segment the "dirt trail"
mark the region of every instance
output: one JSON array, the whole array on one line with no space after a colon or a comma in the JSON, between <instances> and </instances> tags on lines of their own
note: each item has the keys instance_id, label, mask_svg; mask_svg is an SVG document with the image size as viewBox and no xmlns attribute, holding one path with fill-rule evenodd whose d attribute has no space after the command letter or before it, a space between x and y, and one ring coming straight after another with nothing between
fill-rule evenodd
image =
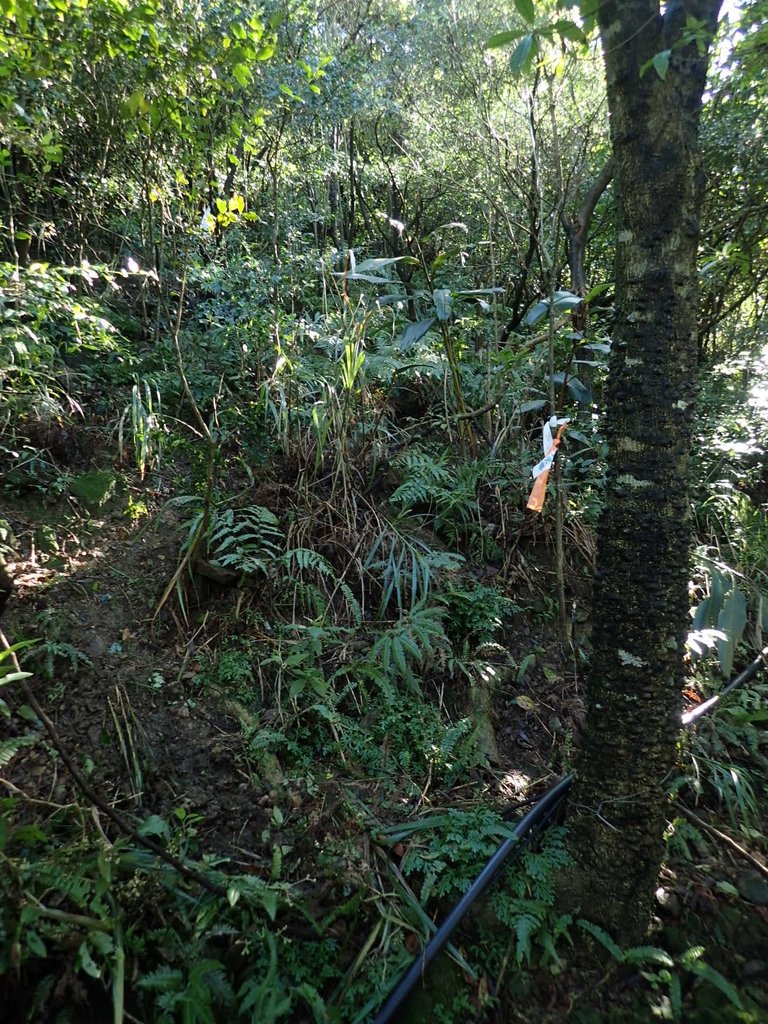
<instances>
[{"instance_id":1,"label":"dirt trail","mask_svg":"<svg viewBox=\"0 0 768 1024\"><path fill-rule=\"evenodd\" d=\"M263 792L244 764L244 742L238 720L200 697L194 682L199 644L204 642L204 628L187 630L193 639L186 643L169 610L154 618L158 598L176 567L177 543L168 513L160 513L153 526L132 525L119 510L80 523L69 515L58 521L46 513L46 553L39 550L41 531L30 516L7 514L16 532L18 559L8 565L15 578L14 594L4 616L4 630L12 641L40 636L42 644L24 660L36 695L54 722L66 749L107 802L140 815L157 814L167 819L176 807L201 816L200 835L205 847L220 851L248 844L254 831L259 834L265 813L257 806ZM5 776L29 797L60 802L78 799L73 784L51 758L46 736L14 758ZM22 695L4 694L16 708Z\"/></svg>"}]
</instances>

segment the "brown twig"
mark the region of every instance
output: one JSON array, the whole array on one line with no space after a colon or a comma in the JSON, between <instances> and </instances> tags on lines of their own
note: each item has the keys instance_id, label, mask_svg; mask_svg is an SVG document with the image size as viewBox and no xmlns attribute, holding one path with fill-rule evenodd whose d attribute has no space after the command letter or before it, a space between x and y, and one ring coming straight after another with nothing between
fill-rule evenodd
<instances>
[{"instance_id":1,"label":"brown twig","mask_svg":"<svg viewBox=\"0 0 768 1024\"><path fill-rule=\"evenodd\" d=\"M689 819L712 835L746 860L765 877L768 877L768 867L732 838L719 830L701 818L681 802L678 806Z\"/></svg>"}]
</instances>

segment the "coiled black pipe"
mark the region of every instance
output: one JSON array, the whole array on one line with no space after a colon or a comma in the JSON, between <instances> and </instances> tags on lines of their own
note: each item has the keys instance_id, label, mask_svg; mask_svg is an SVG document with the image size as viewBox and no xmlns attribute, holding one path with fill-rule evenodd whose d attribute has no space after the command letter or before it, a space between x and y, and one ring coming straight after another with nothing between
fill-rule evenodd
<instances>
[{"instance_id":1,"label":"coiled black pipe","mask_svg":"<svg viewBox=\"0 0 768 1024\"><path fill-rule=\"evenodd\" d=\"M507 859L516 848L519 852L523 849L522 840L530 831L543 828L566 798L573 781L573 775L569 774L549 789L520 821L509 838L502 843L468 890L457 904L426 946L423 952L400 981L375 1018L374 1024L388 1024L434 959L445 946L464 915L495 879ZM754 677L765 663L768 652L767 646L754 661L716 695L682 716L681 725L688 726L713 709L722 697Z\"/></svg>"},{"instance_id":2,"label":"coiled black pipe","mask_svg":"<svg viewBox=\"0 0 768 1024\"><path fill-rule=\"evenodd\" d=\"M512 851L521 845L521 841L532 829L545 826L567 795L573 781L573 776L569 774L548 790L519 822L510 837L501 844L465 894L456 905L428 943L423 952L397 986L375 1019L375 1024L388 1024L427 968L447 943L452 933L466 913L475 902L487 889L497 876Z\"/></svg>"}]
</instances>

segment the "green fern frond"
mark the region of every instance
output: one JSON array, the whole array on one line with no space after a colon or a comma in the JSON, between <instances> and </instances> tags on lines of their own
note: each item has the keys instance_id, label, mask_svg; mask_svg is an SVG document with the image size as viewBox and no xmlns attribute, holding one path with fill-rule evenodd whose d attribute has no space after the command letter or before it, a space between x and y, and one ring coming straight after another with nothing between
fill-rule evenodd
<instances>
[{"instance_id":1,"label":"green fern frond","mask_svg":"<svg viewBox=\"0 0 768 1024\"><path fill-rule=\"evenodd\" d=\"M391 523L377 537L364 562L364 569L381 571L382 593L379 614L383 615L392 602L400 614L428 601L435 580L442 571L455 572L464 562L464 558L457 553L433 549L424 541L419 538L405 536Z\"/></svg>"},{"instance_id":2,"label":"green fern frond","mask_svg":"<svg viewBox=\"0 0 768 1024\"><path fill-rule=\"evenodd\" d=\"M45 891L63 895L80 910L86 909L93 894L93 880L85 874L89 864L76 865L72 862L60 863L49 861L40 861L35 864L34 872L35 884Z\"/></svg>"},{"instance_id":3,"label":"green fern frond","mask_svg":"<svg viewBox=\"0 0 768 1024\"><path fill-rule=\"evenodd\" d=\"M315 550L303 547L287 550L282 557L282 564L287 570L296 569L300 571L307 571L314 572L332 579L335 575L333 568L327 560Z\"/></svg>"},{"instance_id":4,"label":"green fern frond","mask_svg":"<svg viewBox=\"0 0 768 1024\"><path fill-rule=\"evenodd\" d=\"M411 665L422 667L429 656L433 656L440 651L447 653L450 646L442 625L443 612L441 608L417 606L402 616L394 626L379 635L370 652L370 660L380 665L384 673L402 679L412 688L418 688Z\"/></svg>"},{"instance_id":5,"label":"green fern frond","mask_svg":"<svg viewBox=\"0 0 768 1024\"><path fill-rule=\"evenodd\" d=\"M138 980L137 984L139 988L155 991L160 991L167 992L178 991L182 985L184 980L182 970L165 966L163 966L145 974Z\"/></svg>"},{"instance_id":6,"label":"green fern frond","mask_svg":"<svg viewBox=\"0 0 768 1024\"><path fill-rule=\"evenodd\" d=\"M0 767L4 767L9 764L18 751L25 747L33 745L37 740L37 736L30 734L10 739L0 742Z\"/></svg>"},{"instance_id":7,"label":"green fern frond","mask_svg":"<svg viewBox=\"0 0 768 1024\"><path fill-rule=\"evenodd\" d=\"M209 549L211 557L223 566L248 574L268 571L268 562L280 556L284 542L284 536L276 516L267 509L260 506L249 506L241 509L228 509L217 511L213 517L209 533Z\"/></svg>"},{"instance_id":8,"label":"green fern frond","mask_svg":"<svg viewBox=\"0 0 768 1024\"><path fill-rule=\"evenodd\" d=\"M392 501L404 508L444 500L447 488L452 485L452 474L447 464L446 456L435 458L425 451L415 451L406 453L395 461L395 466L404 472L404 480L392 495Z\"/></svg>"},{"instance_id":9,"label":"green fern frond","mask_svg":"<svg viewBox=\"0 0 768 1024\"><path fill-rule=\"evenodd\" d=\"M604 929L590 921L581 918L576 921L578 926L589 934L604 947L607 951L617 962L621 962L623 952L621 948Z\"/></svg>"}]
</instances>

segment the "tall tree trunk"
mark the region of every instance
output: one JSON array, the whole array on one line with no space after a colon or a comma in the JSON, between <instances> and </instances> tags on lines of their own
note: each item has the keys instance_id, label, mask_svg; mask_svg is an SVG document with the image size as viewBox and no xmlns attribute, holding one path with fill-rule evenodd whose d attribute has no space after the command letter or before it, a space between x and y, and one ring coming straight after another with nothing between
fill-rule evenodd
<instances>
[{"instance_id":1,"label":"tall tree trunk","mask_svg":"<svg viewBox=\"0 0 768 1024\"><path fill-rule=\"evenodd\" d=\"M608 477L604 512L599 533L593 611L594 656L589 684L587 716L572 803L571 849L576 865L563 878L563 902L630 941L646 930L662 855L668 788L673 774L680 719L683 643L686 625L689 542L688 459L694 409L697 344L697 252L703 179L699 156L698 123L710 45L721 0L672 0L662 17L657 0L601 0L598 15L605 60L617 207L616 320L607 394ZM685 42L686 19L698 18L702 27L699 39Z\"/></svg>"}]
</instances>

